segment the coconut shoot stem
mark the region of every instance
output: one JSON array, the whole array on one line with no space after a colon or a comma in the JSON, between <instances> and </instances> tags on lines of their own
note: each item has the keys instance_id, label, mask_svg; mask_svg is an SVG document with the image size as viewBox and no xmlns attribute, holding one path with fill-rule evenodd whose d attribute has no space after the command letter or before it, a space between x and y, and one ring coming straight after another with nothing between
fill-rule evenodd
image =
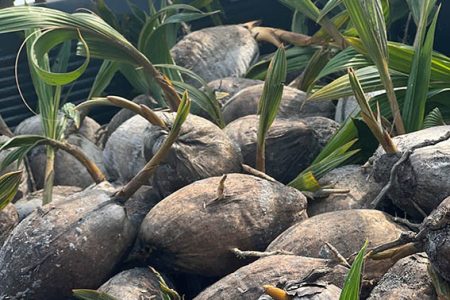
<instances>
[{"instance_id":1,"label":"coconut shoot stem","mask_svg":"<svg viewBox=\"0 0 450 300\"><path fill-rule=\"evenodd\" d=\"M52 146L47 146L46 149L46 163L44 179L43 205L50 203L52 200L53 185L54 179L54 170L55 154L55 150Z\"/></svg>"},{"instance_id":2,"label":"coconut shoot stem","mask_svg":"<svg viewBox=\"0 0 450 300\"><path fill-rule=\"evenodd\" d=\"M137 104L127 99L121 97L115 96L109 96L105 98L99 98L87 101L82 103L78 105L76 109L81 112L89 110L92 106L107 105L114 106L131 110L135 113L140 115L143 117L153 125L158 126L162 128L168 129L168 128L164 121L154 112L150 108L145 105L141 104Z\"/></svg>"},{"instance_id":3,"label":"coconut shoot stem","mask_svg":"<svg viewBox=\"0 0 450 300\"><path fill-rule=\"evenodd\" d=\"M116 194L115 199L120 203L125 203L142 185L146 184L151 176L158 166L164 159L168 155L169 151L173 144L177 139L181 129L181 127L186 118L189 113L191 104L186 91L181 102L177 112L177 116L173 124L172 128L163 144L152 158L136 176Z\"/></svg>"},{"instance_id":4,"label":"coconut shoot stem","mask_svg":"<svg viewBox=\"0 0 450 300\"><path fill-rule=\"evenodd\" d=\"M100 183L106 180L105 176L98 166L88 157L77 147L71 144L64 142L49 139L45 141L51 146L48 147L54 147L65 151L70 154L80 162L87 170L96 184Z\"/></svg>"}]
</instances>

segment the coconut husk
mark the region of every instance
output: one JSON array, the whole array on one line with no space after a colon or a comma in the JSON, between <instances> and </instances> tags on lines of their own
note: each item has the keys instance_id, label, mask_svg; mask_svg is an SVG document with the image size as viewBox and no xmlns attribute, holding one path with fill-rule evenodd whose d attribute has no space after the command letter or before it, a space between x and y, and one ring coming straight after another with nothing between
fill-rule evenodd
<instances>
[{"instance_id":1,"label":"coconut husk","mask_svg":"<svg viewBox=\"0 0 450 300\"><path fill-rule=\"evenodd\" d=\"M281 283L285 283L290 280L297 280L306 276L315 270L322 268L331 268L330 272L320 279L342 288L346 275L347 269L341 266L330 267L328 260L291 255L275 255L262 258L248 265L243 267L223 278L206 289L193 300L207 300L212 299L223 300L234 299L251 300L258 299L259 296L264 293L263 285L276 285Z\"/></svg>"},{"instance_id":2,"label":"coconut husk","mask_svg":"<svg viewBox=\"0 0 450 300\"><path fill-rule=\"evenodd\" d=\"M9 234L19 222L19 217L16 209L14 205L13 204L9 204L1 210L0 211L0 247L1 247L8 236Z\"/></svg>"},{"instance_id":3,"label":"coconut husk","mask_svg":"<svg viewBox=\"0 0 450 300\"><path fill-rule=\"evenodd\" d=\"M410 216L418 219L423 218L423 213L428 214L439 205L444 198L450 195L450 178L448 175L450 172L450 141L448 139L437 144L415 149L408 159L401 164L392 181L389 189L386 194L394 204L403 210ZM401 155L412 147L426 141L431 141L439 139L450 131L450 126L440 126L426 129L396 137L393 140L400 153L397 155L387 154L381 149L377 150L372 159L374 167L374 176L375 180L383 185L387 184L390 178L390 173L393 166L400 158Z\"/></svg>"},{"instance_id":4,"label":"coconut husk","mask_svg":"<svg viewBox=\"0 0 450 300\"><path fill-rule=\"evenodd\" d=\"M308 215L311 216L333 211L353 209L366 208L375 198L381 190L382 186L375 182L372 176L368 173L359 165L349 165L337 168L324 175L319 181L321 186L329 186L335 189L348 190L348 193L335 193L323 198L318 197L308 202Z\"/></svg>"},{"instance_id":5,"label":"coconut husk","mask_svg":"<svg viewBox=\"0 0 450 300\"><path fill-rule=\"evenodd\" d=\"M233 77L226 77L209 82L208 85L216 94L223 94L218 97L219 104L223 105L231 98L240 91L248 87L256 85L263 83L263 81L259 80L245 78Z\"/></svg>"},{"instance_id":6,"label":"coconut husk","mask_svg":"<svg viewBox=\"0 0 450 300\"><path fill-rule=\"evenodd\" d=\"M318 138L319 143L321 150L326 145L333 135L337 132L340 127L338 123L328 118L319 116L313 117L308 117L301 119L307 126L315 132Z\"/></svg>"},{"instance_id":7,"label":"coconut husk","mask_svg":"<svg viewBox=\"0 0 450 300\"><path fill-rule=\"evenodd\" d=\"M38 190L40 191L33 192L18 200L15 204L17 211L20 220L22 220L30 214L32 213L32 211L39 207L42 207L43 195L43 190ZM70 196L83 190L79 187L69 186L54 186L52 193L52 203L56 203L64 201Z\"/></svg>"},{"instance_id":8,"label":"coconut husk","mask_svg":"<svg viewBox=\"0 0 450 300\"><path fill-rule=\"evenodd\" d=\"M158 277L152 272L150 268L135 268L129 270L123 271L111 278L98 289L98 291L103 292L117 299L136 300L149 299L160 300L164 300L161 290Z\"/></svg>"},{"instance_id":9,"label":"coconut husk","mask_svg":"<svg viewBox=\"0 0 450 300\"><path fill-rule=\"evenodd\" d=\"M72 195L64 202L46 205L40 210L36 210L21 222L11 233L0 251L0 299L42 299L57 300L69 298L72 294L72 289L77 288L95 289L110 276L136 235L123 207L108 201L112 192L110 186L106 185L102 188L101 186Z\"/></svg>"},{"instance_id":10,"label":"coconut husk","mask_svg":"<svg viewBox=\"0 0 450 300\"><path fill-rule=\"evenodd\" d=\"M94 183L94 181L86 169L84 165L80 163L77 159L68 153L60 149L56 154L54 169L55 170L54 185L75 186L84 188ZM103 163L103 154L101 149L85 137L79 134L72 134L67 138L67 142L78 147L82 151L105 173L106 173L105 167ZM38 146L30 151L28 155L30 166L36 185L36 189L42 189L44 184L46 161L46 150L44 146Z\"/></svg>"},{"instance_id":11,"label":"coconut husk","mask_svg":"<svg viewBox=\"0 0 450 300\"><path fill-rule=\"evenodd\" d=\"M250 65L258 58L259 50L257 43L248 29L241 25L228 25L226 26L219 26L202 29L188 34L171 49L171 54L176 64L192 71L208 82L218 79L228 77L242 77L246 72ZM199 83L191 78L186 76L184 81L195 86L200 87Z\"/></svg>"},{"instance_id":12,"label":"coconut husk","mask_svg":"<svg viewBox=\"0 0 450 300\"><path fill-rule=\"evenodd\" d=\"M431 278L427 270L429 263L427 256L423 253L416 254L406 257L398 261L395 265L391 267L372 291L368 300L395 300L399 299L416 300L437 300Z\"/></svg>"},{"instance_id":13,"label":"coconut husk","mask_svg":"<svg viewBox=\"0 0 450 300\"><path fill-rule=\"evenodd\" d=\"M101 126L94 120L89 117L85 117L81 124L80 128L76 129L73 123L69 119L69 124L66 130L66 135L77 133L88 139L90 141L95 144L97 143L97 134ZM43 133L41 121L39 114L23 120L15 129L14 132L15 135L25 135L29 134L42 135Z\"/></svg>"},{"instance_id":14,"label":"coconut husk","mask_svg":"<svg viewBox=\"0 0 450 300\"><path fill-rule=\"evenodd\" d=\"M266 138L265 165L267 174L272 177L283 183L288 183L292 180L303 170L308 167L321 150L319 143L318 135L301 120L276 119L269 130ZM245 164L256 167L257 135L259 120L259 116L255 115L250 115L238 119L227 125L224 130L227 135L240 147L243 158Z\"/></svg>"},{"instance_id":15,"label":"coconut husk","mask_svg":"<svg viewBox=\"0 0 450 300\"><path fill-rule=\"evenodd\" d=\"M94 182L85 167L76 159L71 155L61 150L56 152L55 165L54 185L78 186L84 188L88 186ZM75 131L73 127L69 126L66 133L68 133L67 142L78 147L105 173L102 150L95 144L97 138L96 134L100 126L93 120L86 117L83 123L79 130ZM38 190L43 188L46 162L46 153L45 146L39 146L32 149L28 155L31 172L35 181L36 187ZM15 135L24 135L31 134L42 135L43 133L39 116L34 116L25 120L18 125L15 130Z\"/></svg>"},{"instance_id":16,"label":"coconut husk","mask_svg":"<svg viewBox=\"0 0 450 300\"><path fill-rule=\"evenodd\" d=\"M136 113L128 109L122 109L114 115L108 124L106 128L105 139L104 138L105 144L111 135L119 126L132 117L136 115ZM137 104L143 104L151 108L155 108L157 106L157 102L149 95L143 94L134 98L132 101Z\"/></svg>"},{"instance_id":17,"label":"coconut husk","mask_svg":"<svg viewBox=\"0 0 450 300\"><path fill-rule=\"evenodd\" d=\"M450 197L448 197L425 219L421 229L426 232L425 245L425 251L435 271L446 281L450 282Z\"/></svg>"},{"instance_id":18,"label":"coconut husk","mask_svg":"<svg viewBox=\"0 0 450 300\"><path fill-rule=\"evenodd\" d=\"M326 243L332 245L344 258L348 258L359 251L366 239L369 241L369 247L389 242L398 238L405 228L393 222L390 216L382 212L374 210L348 210L338 211L321 214L305 220L292 226L275 239L268 247L266 251L274 251L279 250L290 251L297 255L301 255L311 257L321 257L332 258L334 257ZM389 260L384 261L368 261L365 269L364 278L371 280L377 280L395 263Z\"/></svg>"},{"instance_id":19,"label":"coconut husk","mask_svg":"<svg viewBox=\"0 0 450 300\"><path fill-rule=\"evenodd\" d=\"M282 98L277 116L279 118L303 118L317 116L321 116L329 118L333 118L335 109L334 105L329 101L307 101L307 94L295 88L288 87L284 87ZM223 106L222 110L225 123L229 123L244 116L256 114L259 101L263 92L263 88L264 84L259 84L244 89L236 94Z\"/></svg>"},{"instance_id":20,"label":"coconut husk","mask_svg":"<svg viewBox=\"0 0 450 300\"><path fill-rule=\"evenodd\" d=\"M223 131L212 123L202 118L193 115L189 115L182 128L179 136L158 168L150 179L150 183L161 195L165 196L194 181L213 176L217 176L227 173L240 171L242 159L239 150ZM121 182L127 182L144 166L146 161L150 160L164 141L168 133L166 129L152 125L139 116L135 116L123 124L113 134L106 145L104 150L105 162L112 179ZM156 112L170 127L174 119L175 113Z\"/></svg>"},{"instance_id":21,"label":"coconut husk","mask_svg":"<svg viewBox=\"0 0 450 300\"><path fill-rule=\"evenodd\" d=\"M198 181L174 193L157 204L146 217L142 224L139 237L142 246L149 251L149 258L158 268L209 276L222 276L235 270L250 261L238 259L230 250L234 248L262 251L277 235L291 225L306 218L305 210L306 206L306 199L299 191L276 182L271 182L254 176L239 174L228 174L221 187L221 177L214 177ZM223 194L218 193L222 187Z\"/></svg>"},{"instance_id":22,"label":"coconut husk","mask_svg":"<svg viewBox=\"0 0 450 300\"><path fill-rule=\"evenodd\" d=\"M303 282L293 281L289 282L284 286L282 290L276 287L272 288L273 286L265 287L266 293L270 293L271 289L275 289L280 292L283 291L289 300L340 300L341 289L332 284L322 281L318 280L313 282ZM275 299L270 296L266 294L258 298L258 300L279 300L280 298Z\"/></svg>"}]
</instances>

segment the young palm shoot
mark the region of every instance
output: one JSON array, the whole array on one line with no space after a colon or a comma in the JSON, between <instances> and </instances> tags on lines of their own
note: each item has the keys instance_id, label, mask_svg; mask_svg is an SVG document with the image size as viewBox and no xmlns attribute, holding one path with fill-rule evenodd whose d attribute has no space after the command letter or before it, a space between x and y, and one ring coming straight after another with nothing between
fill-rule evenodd
<instances>
[{"instance_id":1,"label":"young palm shoot","mask_svg":"<svg viewBox=\"0 0 450 300\"><path fill-rule=\"evenodd\" d=\"M341 293L340 300L360 300L360 295L362 276L363 269L366 249L368 245L368 241L366 241L356 257L354 261L348 274Z\"/></svg>"},{"instance_id":2,"label":"young palm shoot","mask_svg":"<svg viewBox=\"0 0 450 300\"><path fill-rule=\"evenodd\" d=\"M378 110L376 114L373 113L359 81L353 69L349 68L348 71L349 76L351 85L355 95L355 97L361 110L361 116L363 120L367 125L378 141L385 151L392 154L397 153L397 149L389 133L383 126L379 106L377 106Z\"/></svg>"},{"instance_id":3,"label":"young palm shoot","mask_svg":"<svg viewBox=\"0 0 450 300\"><path fill-rule=\"evenodd\" d=\"M17 192L22 178L22 171L18 171L14 172L10 172L0 176L0 210L1 210L7 206L13 199Z\"/></svg>"},{"instance_id":4,"label":"young palm shoot","mask_svg":"<svg viewBox=\"0 0 450 300\"><path fill-rule=\"evenodd\" d=\"M265 137L277 114L281 102L284 85L287 73L287 63L285 51L282 45L277 51L271 61L260 100L258 110L258 115L260 115L259 122L259 126L257 136L256 168L260 171L265 172Z\"/></svg>"},{"instance_id":5,"label":"young palm shoot","mask_svg":"<svg viewBox=\"0 0 450 300\"><path fill-rule=\"evenodd\" d=\"M393 121L398 134L405 134L405 129L396 95L394 91L394 87L388 65L389 58L387 44L386 26L382 6L379 0L368 0L364 1L344 0L345 5L352 21L357 31L363 46L362 50L359 43L352 43L353 39L348 39L357 50L367 54L376 66L379 72L381 81L385 87L393 117Z\"/></svg>"}]
</instances>

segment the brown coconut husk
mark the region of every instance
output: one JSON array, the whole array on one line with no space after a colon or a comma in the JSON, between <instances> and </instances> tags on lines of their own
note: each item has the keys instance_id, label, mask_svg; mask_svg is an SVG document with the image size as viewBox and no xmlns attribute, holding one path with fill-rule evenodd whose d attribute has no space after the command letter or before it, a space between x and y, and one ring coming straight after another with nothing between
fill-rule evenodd
<instances>
[{"instance_id":1,"label":"brown coconut husk","mask_svg":"<svg viewBox=\"0 0 450 300\"><path fill-rule=\"evenodd\" d=\"M202 118L190 114L182 127L179 137L170 150L167 156L162 162L151 178L149 178L150 183L161 195L165 196L194 181L213 176L218 176L226 173L237 172L241 171L241 163L242 159L239 150L223 131L212 123ZM113 134L106 145L104 152L106 165L114 181L125 182L131 179L144 165L146 161L150 160L165 139L168 133L166 129L152 125L139 116L135 116L123 124ZM164 120L169 127L173 122L175 113L156 112L158 116Z\"/></svg>"},{"instance_id":2,"label":"brown coconut husk","mask_svg":"<svg viewBox=\"0 0 450 300\"><path fill-rule=\"evenodd\" d=\"M32 213L32 211L39 207L42 207L42 202L44 190L39 190L29 194L22 198L18 200L15 204L20 220L22 220L30 214ZM64 201L70 196L83 190L79 187L69 186L54 186L52 192L52 203L58 203Z\"/></svg>"},{"instance_id":3,"label":"brown coconut husk","mask_svg":"<svg viewBox=\"0 0 450 300\"><path fill-rule=\"evenodd\" d=\"M360 250L366 239L369 241L369 247L385 243L397 239L405 228L393 222L390 216L382 212L375 210L348 210L338 211L321 214L305 220L292 226L271 242L266 251L274 251L279 250L290 251L297 255L301 255L311 257L325 257L330 258L334 257L326 243L328 243L335 248L344 258L349 258ZM368 280L378 280L391 267L394 262L389 260L383 261L368 261L365 268L364 278Z\"/></svg>"},{"instance_id":4,"label":"brown coconut husk","mask_svg":"<svg viewBox=\"0 0 450 300\"><path fill-rule=\"evenodd\" d=\"M303 118L317 116L321 116L333 119L335 107L330 101L306 101L307 97L306 93L294 88L284 86L282 98L277 116L279 118ZM227 124L239 118L249 115L253 115L257 113L258 104L262 94L264 84L259 84L244 89L235 95L223 106L222 110L225 123Z\"/></svg>"},{"instance_id":5,"label":"brown coconut husk","mask_svg":"<svg viewBox=\"0 0 450 300\"><path fill-rule=\"evenodd\" d=\"M282 284L290 280L297 280L306 276L315 270L326 268L330 268L329 273L320 279L342 288L347 271L347 269L341 266L329 266L329 261L321 259L290 255L275 255L262 258L250 264L239 269L223 278L206 289L193 300L207 300L211 299L224 300L232 299L253 300L258 298L264 292L263 285L273 285Z\"/></svg>"},{"instance_id":6,"label":"brown coconut husk","mask_svg":"<svg viewBox=\"0 0 450 300\"><path fill-rule=\"evenodd\" d=\"M372 176L368 173L359 165L349 165L337 168L324 175L319 181L321 186L330 186L335 189L348 190L348 193L335 193L322 198L316 198L308 202L308 216L314 216L323 213L342 210L366 208L375 198L383 187L380 184L376 183Z\"/></svg>"},{"instance_id":7,"label":"brown coconut husk","mask_svg":"<svg viewBox=\"0 0 450 300\"><path fill-rule=\"evenodd\" d=\"M390 182L390 186L385 195L397 206L406 212L409 216L417 219L421 219L435 209L445 197L450 196L450 178L448 175L450 172L450 126L440 126L426 129L393 138L393 142L398 147L399 155L385 154L381 148L377 150L372 159L374 167L374 179L384 186ZM393 167L405 153L409 155L398 167L392 179L390 174ZM410 151L414 147L420 147ZM382 200L379 204L383 204Z\"/></svg>"},{"instance_id":8,"label":"brown coconut husk","mask_svg":"<svg viewBox=\"0 0 450 300\"><path fill-rule=\"evenodd\" d=\"M19 216L15 207L13 204L9 204L1 210L0 211L0 247L2 246L4 242L7 238L10 233L19 222Z\"/></svg>"},{"instance_id":9,"label":"brown coconut husk","mask_svg":"<svg viewBox=\"0 0 450 300\"><path fill-rule=\"evenodd\" d=\"M368 300L395 300L399 299L418 300L438 300L433 286L431 277L427 270L429 263L427 256L423 253L418 253L420 254L411 255L400 260L393 266L388 271L372 291Z\"/></svg>"},{"instance_id":10,"label":"brown coconut husk","mask_svg":"<svg viewBox=\"0 0 450 300\"><path fill-rule=\"evenodd\" d=\"M265 165L267 174L281 182L287 184L292 180L303 170L308 167L319 153L321 149L319 142L318 135L304 122L300 120L276 119L273 123L268 132L266 138ZM256 167L257 135L259 120L259 116L255 115L250 115L238 119L227 125L224 130L227 135L240 147L244 163L252 167Z\"/></svg>"},{"instance_id":11,"label":"brown coconut husk","mask_svg":"<svg viewBox=\"0 0 450 300\"><path fill-rule=\"evenodd\" d=\"M119 126L132 117L136 115L136 113L128 109L122 109L114 115L108 124L106 128L104 143L108 140L111 135ZM157 102L149 95L143 94L134 98L132 101L137 104L143 104L151 108L157 107Z\"/></svg>"},{"instance_id":12,"label":"brown coconut husk","mask_svg":"<svg viewBox=\"0 0 450 300\"><path fill-rule=\"evenodd\" d=\"M71 155L61 150L56 152L55 165L54 185L76 186L84 188L90 185L94 182L86 168L75 158ZM67 142L78 147L93 161L97 164L103 172L105 172L102 150L96 144L96 133L100 126L93 120L86 117L78 132L70 133L75 130L69 126L68 133ZM46 153L45 146L39 146L32 149L28 155L32 175L35 180L36 189L42 189L44 184L46 160ZM33 116L20 123L15 130L15 135L33 134L42 135L42 131L41 122L39 116Z\"/></svg>"},{"instance_id":13,"label":"brown coconut husk","mask_svg":"<svg viewBox=\"0 0 450 300\"><path fill-rule=\"evenodd\" d=\"M45 206L40 210L36 210L20 223L11 233L0 251L0 298L11 299L66 299L72 295L72 289L81 287L95 289L110 276L134 238L135 232L128 219L124 208L110 201L111 189L106 185L104 189L100 187L75 194L62 203L56 205L50 204Z\"/></svg>"},{"instance_id":14,"label":"brown coconut husk","mask_svg":"<svg viewBox=\"0 0 450 300\"><path fill-rule=\"evenodd\" d=\"M230 250L236 248L243 250L263 250L280 233L294 223L305 219L306 198L298 191L276 182L272 182L249 175L237 174L228 174L225 180L219 176L198 181L174 193L157 204L144 219L140 230L139 239L143 248L147 249L151 262L162 269L167 269L171 271L198 274L205 276L222 276L235 270L250 261L238 259Z\"/></svg>"},{"instance_id":15,"label":"brown coconut husk","mask_svg":"<svg viewBox=\"0 0 450 300\"><path fill-rule=\"evenodd\" d=\"M221 105L223 105L236 94L245 88L263 83L263 81L259 80L245 78L235 77L228 77L215 80L208 83L208 87L212 89L216 94L224 94L219 97L218 96L218 100Z\"/></svg>"},{"instance_id":16,"label":"brown coconut husk","mask_svg":"<svg viewBox=\"0 0 450 300\"><path fill-rule=\"evenodd\" d=\"M450 197L447 197L424 221L420 230L424 233L425 240L424 241L424 248L435 271L444 279L450 283Z\"/></svg>"},{"instance_id":17,"label":"brown coconut husk","mask_svg":"<svg viewBox=\"0 0 450 300\"><path fill-rule=\"evenodd\" d=\"M242 77L246 72L250 65L258 58L259 50L257 43L248 29L241 25L229 25L225 26L219 26L202 29L188 34L171 49L171 54L176 64L192 71L208 82L225 77ZM199 83L191 78L186 76L184 80L188 83L199 87Z\"/></svg>"},{"instance_id":18,"label":"brown coconut husk","mask_svg":"<svg viewBox=\"0 0 450 300\"><path fill-rule=\"evenodd\" d=\"M149 268L133 268L135 269L126 270L119 273L110 279L99 288L98 291L103 292L117 299L136 300L149 299L160 300L164 300L160 286L159 280L155 273Z\"/></svg>"}]
</instances>

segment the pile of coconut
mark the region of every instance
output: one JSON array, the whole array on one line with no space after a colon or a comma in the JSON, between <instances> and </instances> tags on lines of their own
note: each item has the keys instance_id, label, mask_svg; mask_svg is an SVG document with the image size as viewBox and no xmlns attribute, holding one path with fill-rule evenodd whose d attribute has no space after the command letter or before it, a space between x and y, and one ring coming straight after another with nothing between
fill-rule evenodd
<instances>
[{"instance_id":1,"label":"pile of coconut","mask_svg":"<svg viewBox=\"0 0 450 300\"><path fill-rule=\"evenodd\" d=\"M258 44L250 30L239 25L208 28L191 33L177 43L172 50L174 61L210 82L208 86L221 96L220 103L226 125L223 129L201 116L190 114L183 124L177 138L151 175L139 181L139 188L128 200L117 197L142 171L164 145L177 114L173 112L155 112L164 125L153 124L141 115L122 111L115 116L107 129L106 141L98 142L99 125L87 116L79 129L68 134L67 140L81 149L108 179L102 183L95 182L80 162L62 151L57 151L53 202L42 206L42 191L45 166L45 149L40 145L28 154L27 165L11 167L25 170L27 175L16 199L0 212L0 299L73 299L73 289L86 296L94 289L115 299L177 299L175 291L189 299L338 299L352 262L367 239L369 252L364 268L361 296L366 299L438 299L434 278L450 281L450 199L445 200L450 194L450 126L436 127L394 138L399 154L386 154L380 147L367 164L338 167L320 179L321 185L348 191L312 197L287 185L302 171L310 165L340 126L334 119L336 108L332 102L308 102L305 92L285 86L278 114L266 137L266 174L254 170L257 144L258 119L257 110L265 82L243 78L250 65L259 58ZM37 134L42 132L38 116L22 121L13 134ZM134 103L150 105L151 97L138 97ZM0 161L6 157L8 151L1 151ZM11 137L1 136L3 142Z\"/></svg>"}]
</instances>

